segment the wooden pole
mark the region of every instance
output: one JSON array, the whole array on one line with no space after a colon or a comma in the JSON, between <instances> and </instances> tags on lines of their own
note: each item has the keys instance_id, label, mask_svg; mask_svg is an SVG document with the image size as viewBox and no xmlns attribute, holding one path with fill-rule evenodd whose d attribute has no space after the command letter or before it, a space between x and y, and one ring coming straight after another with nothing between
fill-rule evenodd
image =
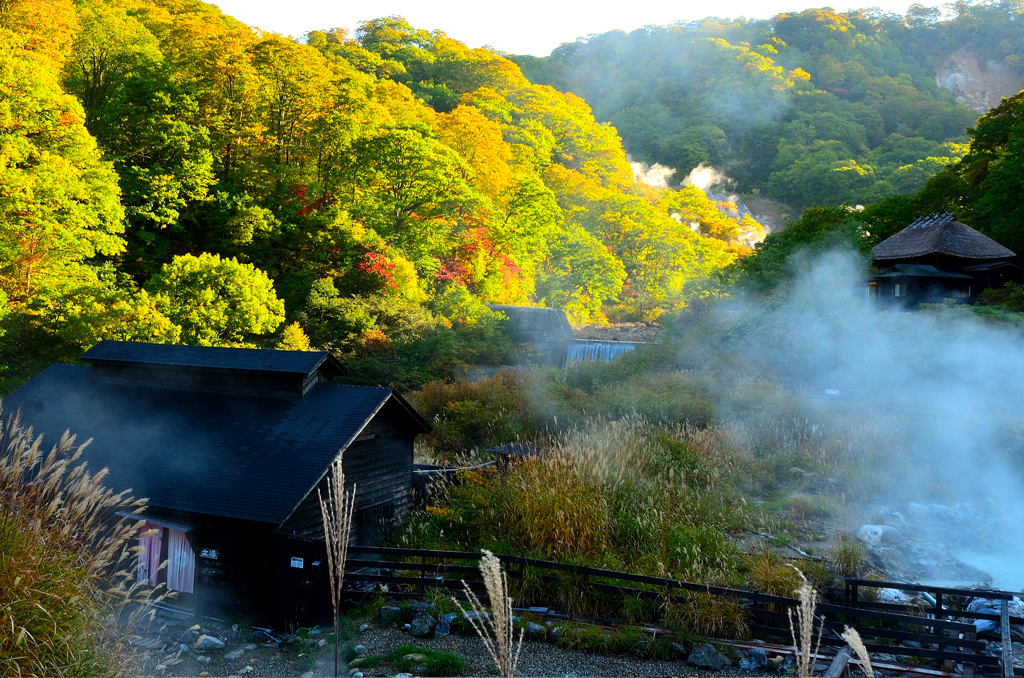
<instances>
[{"instance_id":1,"label":"wooden pole","mask_svg":"<svg viewBox=\"0 0 1024 678\"><path fill-rule=\"evenodd\" d=\"M1001 602L1000 614L1001 618L1002 656L1003 672L1002 674L1004 678L1013 678L1014 674L1013 666L1012 647L1012 640L1010 632L1009 617L1009 608L1008 601L1004 599Z\"/></svg>"},{"instance_id":2,"label":"wooden pole","mask_svg":"<svg viewBox=\"0 0 1024 678\"><path fill-rule=\"evenodd\" d=\"M846 670L852 655L850 646L848 645L842 648L834 658L823 676L827 678L840 678Z\"/></svg>"}]
</instances>

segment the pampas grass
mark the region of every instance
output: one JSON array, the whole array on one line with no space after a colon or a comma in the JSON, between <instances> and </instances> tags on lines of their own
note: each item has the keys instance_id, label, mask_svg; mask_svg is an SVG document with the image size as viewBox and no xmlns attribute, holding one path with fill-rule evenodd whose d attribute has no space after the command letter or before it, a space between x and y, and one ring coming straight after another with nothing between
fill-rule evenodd
<instances>
[{"instance_id":1,"label":"pampas grass","mask_svg":"<svg viewBox=\"0 0 1024 678\"><path fill-rule=\"evenodd\" d=\"M841 636L850 646L856 653L861 661L865 672L868 678L874 678L874 673L871 664L869 654L858 632L853 628L846 626Z\"/></svg>"},{"instance_id":2,"label":"pampas grass","mask_svg":"<svg viewBox=\"0 0 1024 678\"><path fill-rule=\"evenodd\" d=\"M126 672L133 655L127 642L132 624L146 608L136 604L152 599L153 590L136 583L137 551L129 542L136 534L144 501L104 488L105 469L90 474L84 463L76 464L88 442L77 446L75 437L68 432L46 453L41 439L16 416L0 423L0 576L0 676L38 675L57 676Z\"/></svg>"},{"instance_id":3,"label":"pampas grass","mask_svg":"<svg viewBox=\"0 0 1024 678\"><path fill-rule=\"evenodd\" d=\"M507 578L500 566L500 560L489 551L483 550L484 555L480 562L480 568L491 605L491 615L486 615L484 606L466 583L463 584L469 603L475 615L468 614L457 599L453 599L461 612L481 638L499 673L503 677L514 676L522 645L523 633L521 629L517 644L514 640L514 630L512 622L512 600L508 595Z\"/></svg>"},{"instance_id":4,"label":"pampas grass","mask_svg":"<svg viewBox=\"0 0 1024 678\"><path fill-rule=\"evenodd\" d=\"M340 607L355 499L356 485L353 483L351 490L346 490L342 459L340 454L332 465L327 481L327 496L326 501L318 488L318 497L321 510L326 545L334 626L335 630L334 675L338 677L339 661L339 621Z\"/></svg>"},{"instance_id":5,"label":"pampas grass","mask_svg":"<svg viewBox=\"0 0 1024 678\"><path fill-rule=\"evenodd\" d=\"M824 625L819 625L817 641L812 646L816 603L816 592L799 569L795 568L802 582L795 592L800 602L796 612L797 616L797 623L794 628L793 611L788 611L791 633L798 662L797 671L797 676L810 676L811 658L817 655Z\"/></svg>"}]
</instances>

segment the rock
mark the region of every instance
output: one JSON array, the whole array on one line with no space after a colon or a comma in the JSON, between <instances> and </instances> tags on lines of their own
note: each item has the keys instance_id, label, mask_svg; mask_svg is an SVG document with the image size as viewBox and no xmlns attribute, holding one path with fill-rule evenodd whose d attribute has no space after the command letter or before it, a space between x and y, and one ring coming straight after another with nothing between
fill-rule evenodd
<instances>
[{"instance_id":1,"label":"rock","mask_svg":"<svg viewBox=\"0 0 1024 678\"><path fill-rule=\"evenodd\" d=\"M923 649L923 645L920 641L906 640L902 642L903 646L911 648L919 649Z\"/></svg>"},{"instance_id":2,"label":"rock","mask_svg":"<svg viewBox=\"0 0 1024 678\"><path fill-rule=\"evenodd\" d=\"M301 674L299 678L314 678L314 674L313 671L308 671L302 674Z\"/></svg>"},{"instance_id":3,"label":"rock","mask_svg":"<svg viewBox=\"0 0 1024 678\"><path fill-rule=\"evenodd\" d=\"M244 675L249 673L253 671L254 670L252 666L248 665L242 669L239 672L238 671L239 675Z\"/></svg>"},{"instance_id":4,"label":"rock","mask_svg":"<svg viewBox=\"0 0 1024 678\"><path fill-rule=\"evenodd\" d=\"M457 615L453 613L448 613L440 616L434 630L435 636L442 637L450 635L451 631L451 624L457 619Z\"/></svg>"},{"instance_id":5,"label":"rock","mask_svg":"<svg viewBox=\"0 0 1024 678\"><path fill-rule=\"evenodd\" d=\"M433 633L435 627L437 622L433 617L426 613L422 613L415 617L412 622L409 630L411 635L415 637L426 637Z\"/></svg>"},{"instance_id":6,"label":"rock","mask_svg":"<svg viewBox=\"0 0 1024 678\"><path fill-rule=\"evenodd\" d=\"M513 614L510 618L511 623L513 627L517 626L522 622L521 618Z\"/></svg>"},{"instance_id":7,"label":"rock","mask_svg":"<svg viewBox=\"0 0 1024 678\"><path fill-rule=\"evenodd\" d=\"M300 635L296 634L292 634L287 636L282 640L281 644L286 645L290 645L300 643L303 639Z\"/></svg>"},{"instance_id":8,"label":"rock","mask_svg":"<svg viewBox=\"0 0 1024 678\"><path fill-rule=\"evenodd\" d=\"M201 655L197 655L195 658L196 661L202 663L208 663L212 660L209 656Z\"/></svg>"},{"instance_id":9,"label":"rock","mask_svg":"<svg viewBox=\"0 0 1024 678\"><path fill-rule=\"evenodd\" d=\"M555 626L550 630L549 635L549 639L551 643L556 643L563 637L565 629L561 626Z\"/></svg>"},{"instance_id":10,"label":"rock","mask_svg":"<svg viewBox=\"0 0 1024 678\"><path fill-rule=\"evenodd\" d=\"M412 678L413 674L409 673L397 673L391 678Z\"/></svg>"},{"instance_id":11,"label":"rock","mask_svg":"<svg viewBox=\"0 0 1024 678\"><path fill-rule=\"evenodd\" d=\"M359 632L361 633L366 632L370 628L369 624L361 624L359 628Z\"/></svg>"},{"instance_id":12,"label":"rock","mask_svg":"<svg viewBox=\"0 0 1024 678\"><path fill-rule=\"evenodd\" d=\"M162 664L158 664L155 668L155 670L161 672L166 671L168 667L166 665Z\"/></svg>"},{"instance_id":13,"label":"rock","mask_svg":"<svg viewBox=\"0 0 1024 678\"><path fill-rule=\"evenodd\" d=\"M730 660L715 649L712 645L705 643L698 643L693 646L693 649L686 661L689 664L706 670L717 671L731 664Z\"/></svg>"},{"instance_id":14,"label":"rock","mask_svg":"<svg viewBox=\"0 0 1024 678\"><path fill-rule=\"evenodd\" d=\"M927 519L929 515L929 511L927 506L913 502L908 502L907 512L909 516L916 520L922 521Z\"/></svg>"},{"instance_id":15,"label":"rock","mask_svg":"<svg viewBox=\"0 0 1024 678\"><path fill-rule=\"evenodd\" d=\"M354 647L353 650L357 655L362 656L366 655L367 651L364 645L359 644Z\"/></svg>"},{"instance_id":16,"label":"rock","mask_svg":"<svg viewBox=\"0 0 1024 678\"><path fill-rule=\"evenodd\" d=\"M239 649L226 653L223 658L228 661L232 661L241 657L244 653L244 649Z\"/></svg>"},{"instance_id":17,"label":"rock","mask_svg":"<svg viewBox=\"0 0 1024 678\"><path fill-rule=\"evenodd\" d=\"M242 649L247 651L251 651L257 649L257 645L253 643L247 643L243 645L242 644Z\"/></svg>"},{"instance_id":18,"label":"rock","mask_svg":"<svg viewBox=\"0 0 1024 678\"><path fill-rule=\"evenodd\" d=\"M526 638L533 641L543 642L547 640L548 632L547 628L541 625L529 621L526 625Z\"/></svg>"},{"instance_id":19,"label":"rock","mask_svg":"<svg viewBox=\"0 0 1024 678\"><path fill-rule=\"evenodd\" d=\"M490 612L482 611L465 611L462 616L462 620L467 623L473 622L485 622L489 620L491 616Z\"/></svg>"},{"instance_id":20,"label":"rock","mask_svg":"<svg viewBox=\"0 0 1024 678\"><path fill-rule=\"evenodd\" d=\"M436 611L433 604L429 602L415 602L417 603L412 603L407 606L408 614L412 619L422 614L427 614L436 613Z\"/></svg>"},{"instance_id":21,"label":"rock","mask_svg":"<svg viewBox=\"0 0 1024 678\"><path fill-rule=\"evenodd\" d=\"M418 663L427 661L427 656L423 654L419 653L409 653L411 654L404 655L403 658L404 661L409 661Z\"/></svg>"},{"instance_id":22,"label":"rock","mask_svg":"<svg viewBox=\"0 0 1024 678\"><path fill-rule=\"evenodd\" d=\"M380 609L380 620L382 625L387 626L397 623L401 620L402 614L401 608L396 606L385 606Z\"/></svg>"},{"instance_id":23,"label":"rock","mask_svg":"<svg viewBox=\"0 0 1024 678\"><path fill-rule=\"evenodd\" d=\"M875 514L873 519L875 524L894 527L898 529L905 529L907 524L902 514L898 511L894 509L882 509Z\"/></svg>"},{"instance_id":24,"label":"rock","mask_svg":"<svg viewBox=\"0 0 1024 678\"><path fill-rule=\"evenodd\" d=\"M862 541L869 546L875 547L885 544L895 544L900 542L903 538L902 533L894 527L887 525L863 525L858 532L857 536Z\"/></svg>"},{"instance_id":25,"label":"rock","mask_svg":"<svg viewBox=\"0 0 1024 678\"><path fill-rule=\"evenodd\" d=\"M360 671L355 669L349 672L350 678L363 678L364 674Z\"/></svg>"},{"instance_id":26,"label":"rock","mask_svg":"<svg viewBox=\"0 0 1024 678\"><path fill-rule=\"evenodd\" d=\"M756 671L767 668L768 664L768 659L767 654L764 650L757 648L749 651L744 659L740 660L740 669Z\"/></svg>"},{"instance_id":27,"label":"rock","mask_svg":"<svg viewBox=\"0 0 1024 678\"><path fill-rule=\"evenodd\" d=\"M196 644L196 649L220 649L225 647L225 642L213 636L205 635L201 635Z\"/></svg>"},{"instance_id":28,"label":"rock","mask_svg":"<svg viewBox=\"0 0 1024 678\"><path fill-rule=\"evenodd\" d=\"M687 648L681 644L677 643L672 643L671 646L672 653L674 658L681 661L685 661L688 655Z\"/></svg>"}]
</instances>

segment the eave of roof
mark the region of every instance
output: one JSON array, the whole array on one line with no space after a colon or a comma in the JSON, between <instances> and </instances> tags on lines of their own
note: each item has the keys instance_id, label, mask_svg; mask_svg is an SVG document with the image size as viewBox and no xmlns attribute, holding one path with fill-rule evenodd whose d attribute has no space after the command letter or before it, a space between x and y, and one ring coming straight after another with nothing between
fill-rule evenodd
<instances>
[{"instance_id":1,"label":"eave of roof","mask_svg":"<svg viewBox=\"0 0 1024 678\"><path fill-rule=\"evenodd\" d=\"M929 265L898 264L893 267L872 277L872 279L906 277L964 279L973 280L972 276L956 272L945 271Z\"/></svg>"}]
</instances>

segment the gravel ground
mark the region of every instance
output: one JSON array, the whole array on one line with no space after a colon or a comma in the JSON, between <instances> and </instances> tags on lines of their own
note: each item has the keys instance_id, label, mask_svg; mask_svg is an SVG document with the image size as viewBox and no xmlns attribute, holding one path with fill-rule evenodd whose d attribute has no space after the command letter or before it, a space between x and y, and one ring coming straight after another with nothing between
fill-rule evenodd
<instances>
[{"instance_id":1,"label":"gravel ground","mask_svg":"<svg viewBox=\"0 0 1024 678\"><path fill-rule=\"evenodd\" d=\"M318 678L334 675L332 647L311 645L299 650L284 651L273 644L244 643L229 630L218 633L228 643L224 648L200 650L179 651L182 633L179 629L170 634L166 630L153 636L175 644L164 650L139 650L131 674L141 676L204 678L243 676L247 678L263 678L272 676ZM752 674L734 667L717 672L705 672L678 661L660 661L562 650L550 644L524 641L516 673L521 676L575 677L580 676L618 676L624 678L641 678L677 676L748 676ZM494 674L493 665L480 638L456 635L426 639L413 638L403 629L374 626L356 635L351 642L365 647L367 655L383 656L402 644L412 644L428 649L455 653L466 662L469 676L489 676ZM361 669L366 676L392 676L395 671L382 667L377 669ZM346 677L350 671L343 665L339 674Z\"/></svg>"},{"instance_id":2,"label":"gravel ground","mask_svg":"<svg viewBox=\"0 0 1024 678\"><path fill-rule=\"evenodd\" d=\"M598 676L619 676L625 678L644 678L678 676L748 676L753 674L735 668L714 672L705 672L680 662L648 660L625 657L593 654L563 650L550 644L524 641L516 672L520 676L552 676L557 677ZM353 642L364 645L369 655L383 655L402 644L415 644L428 649L455 653L466 661L470 675L487 676L492 674L493 666L481 640L475 637L455 635L429 639L414 639L403 630L374 627L358 636ZM365 670L366 676L386 676L386 672Z\"/></svg>"}]
</instances>

